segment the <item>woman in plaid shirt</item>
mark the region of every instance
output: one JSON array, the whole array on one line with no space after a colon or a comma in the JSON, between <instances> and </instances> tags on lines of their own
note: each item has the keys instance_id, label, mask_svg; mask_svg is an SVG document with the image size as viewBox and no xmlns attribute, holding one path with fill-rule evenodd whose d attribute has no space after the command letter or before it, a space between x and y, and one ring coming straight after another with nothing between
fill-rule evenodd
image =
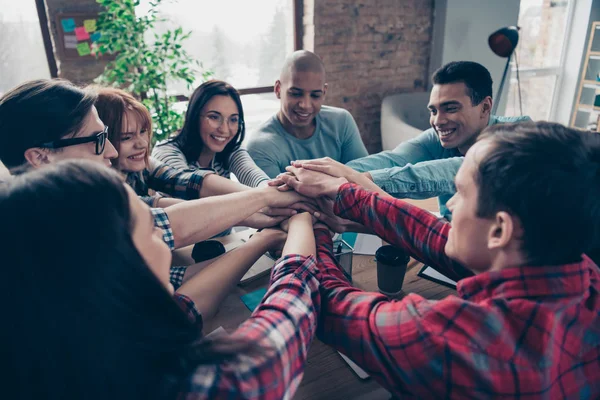
<instances>
[{"instance_id":1,"label":"woman in plaid shirt","mask_svg":"<svg viewBox=\"0 0 600 400\"><path fill-rule=\"evenodd\" d=\"M201 279L185 293L174 294L169 282L170 251L162 240L162 233L154 227L150 210L113 171L87 161L65 161L21 175L0 188L0 207L3 211L3 263L7 266L0 291L2 315L9 324L4 328L0 351L8 368L1 378L4 396L11 399L174 399L227 398L270 399L291 398L300 382L308 349L316 330L316 316L320 309L319 274L315 262L315 245L311 217L307 212L290 218L287 242L282 231L266 230L253 236L246 249L237 249L223 257L224 261L244 254L257 254L285 243L282 258L274 268L269 289L261 305L233 334L208 340L202 338L202 320L193 296L203 289Z\"/></svg>"}]
</instances>

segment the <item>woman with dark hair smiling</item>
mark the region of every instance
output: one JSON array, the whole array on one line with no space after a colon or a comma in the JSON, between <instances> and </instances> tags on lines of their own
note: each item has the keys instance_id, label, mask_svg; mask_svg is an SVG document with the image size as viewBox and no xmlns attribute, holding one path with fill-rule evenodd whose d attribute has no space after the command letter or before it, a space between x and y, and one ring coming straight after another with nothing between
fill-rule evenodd
<instances>
[{"instance_id":1,"label":"woman with dark hair smiling","mask_svg":"<svg viewBox=\"0 0 600 400\"><path fill-rule=\"evenodd\" d=\"M180 132L174 137L155 146L152 153L154 158L180 170L204 170L208 173L214 172L218 175L229 178L233 172L241 184L251 187L265 185L269 178L254 162L245 149L240 148L245 136L244 113L239 94L235 88L223 81L211 80L200 85L194 92L190 98L184 124Z\"/></svg>"},{"instance_id":2,"label":"woman with dark hair smiling","mask_svg":"<svg viewBox=\"0 0 600 400\"><path fill-rule=\"evenodd\" d=\"M290 218L287 235L282 231L267 229L253 235L248 243L230 252L206 268L218 270L220 264L240 256L256 255L285 243L282 258L273 269L269 291L253 315L232 334L204 340L202 334L201 304L195 303L207 285L202 272L187 281L176 294L169 282L170 250L162 240L162 233L154 227L149 209L114 171L86 161L66 161L19 175L0 188L0 207L3 211L3 262L7 265L0 289L0 311L10 326L4 329L0 349L4 362L11 367L2 375L4 397L12 399L129 399L230 398L275 399L292 397L301 380L307 353L316 329L316 316L320 307L318 272L315 261L315 243L310 213L301 213Z\"/></svg>"}]
</instances>

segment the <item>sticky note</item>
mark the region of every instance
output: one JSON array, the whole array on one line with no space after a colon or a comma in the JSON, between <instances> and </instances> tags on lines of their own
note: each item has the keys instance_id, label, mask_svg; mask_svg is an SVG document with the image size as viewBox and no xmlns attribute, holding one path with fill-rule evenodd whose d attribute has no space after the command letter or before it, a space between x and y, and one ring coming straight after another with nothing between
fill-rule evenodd
<instances>
[{"instance_id":1,"label":"sticky note","mask_svg":"<svg viewBox=\"0 0 600 400\"><path fill-rule=\"evenodd\" d=\"M76 27L75 30L76 37L78 41L88 40L90 38L89 34L85 29L85 27Z\"/></svg>"},{"instance_id":2,"label":"sticky note","mask_svg":"<svg viewBox=\"0 0 600 400\"><path fill-rule=\"evenodd\" d=\"M64 35L64 45L65 49L76 49L78 43L77 39L75 35Z\"/></svg>"},{"instance_id":3,"label":"sticky note","mask_svg":"<svg viewBox=\"0 0 600 400\"><path fill-rule=\"evenodd\" d=\"M83 25L86 31L89 33L95 32L97 28L96 23L96 19L89 19L83 21Z\"/></svg>"},{"instance_id":4,"label":"sticky note","mask_svg":"<svg viewBox=\"0 0 600 400\"><path fill-rule=\"evenodd\" d=\"M257 306L259 305L267 291L265 287L244 295L240 297L242 301L250 311L254 311Z\"/></svg>"},{"instance_id":5,"label":"sticky note","mask_svg":"<svg viewBox=\"0 0 600 400\"><path fill-rule=\"evenodd\" d=\"M63 29L63 30L65 33L72 32L75 30L75 22L73 18L70 18L66 19L62 19L61 22Z\"/></svg>"},{"instance_id":6,"label":"sticky note","mask_svg":"<svg viewBox=\"0 0 600 400\"><path fill-rule=\"evenodd\" d=\"M96 42L98 42L101 36L101 33L99 32L94 32L91 36L90 34L91 41L95 43Z\"/></svg>"},{"instance_id":7,"label":"sticky note","mask_svg":"<svg viewBox=\"0 0 600 400\"><path fill-rule=\"evenodd\" d=\"M91 53L91 49L88 42L83 42L76 45L79 56L83 56L90 55Z\"/></svg>"}]
</instances>

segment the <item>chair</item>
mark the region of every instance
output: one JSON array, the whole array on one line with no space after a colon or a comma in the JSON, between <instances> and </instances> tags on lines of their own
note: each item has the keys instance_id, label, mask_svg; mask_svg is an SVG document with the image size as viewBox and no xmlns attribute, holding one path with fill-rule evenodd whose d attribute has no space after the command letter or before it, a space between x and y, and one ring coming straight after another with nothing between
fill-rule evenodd
<instances>
[{"instance_id":1,"label":"chair","mask_svg":"<svg viewBox=\"0 0 600 400\"><path fill-rule=\"evenodd\" d=\"M388 96L383 99L381 110L381 138L383 150L392 150L400 143L416 136L430 127L429 122L429 113L427 106L429 99L429 92L417 92L415 93L404 93Z\"/></svg>"}]
</instances>

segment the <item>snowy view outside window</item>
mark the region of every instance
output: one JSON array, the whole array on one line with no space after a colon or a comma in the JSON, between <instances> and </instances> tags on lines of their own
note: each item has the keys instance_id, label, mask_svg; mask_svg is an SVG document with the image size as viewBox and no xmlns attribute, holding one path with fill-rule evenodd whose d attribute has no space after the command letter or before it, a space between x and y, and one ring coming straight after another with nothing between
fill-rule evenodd
<instances>
[{"instance_id":1,"label":"snowy view outside window","mask_svg":"<svg viewBox=\"0 0 600 400\"><path fill-rule=\"evenodd\" d=\"M189 54L202 64L204 68L214 72L214 78L227 81L237 89L272 86L279 75L279 72L286 55L294 51L293 0L262 0L258 1L238 0L181 0L173 1L165 0L160 7L160 15L168 20L158 24L156 34L166 29L181 26L183 30L192 32L190 38L185 41L185 47ZM261 123L266 120L279 109L279 102L272 92L242 96L248 135ZM173 94L190 94L182 84L169 87ZM151 0L142 0L136 12L140 14L145 13Z\"/></svg>"},{"instance_id":2,"label":"snowy view outside window","mask_svg":"<svg viewBox=\"0 0 600 400\"><path fill-rule=\"evenodd\" d=\"M16 1L12 0L0 0L0 97L12 88L25 81L33 79L49 78L50 74L44 48L43 41L36 8L35 1L31 0Z\"/></svg>"}]
</instances>

